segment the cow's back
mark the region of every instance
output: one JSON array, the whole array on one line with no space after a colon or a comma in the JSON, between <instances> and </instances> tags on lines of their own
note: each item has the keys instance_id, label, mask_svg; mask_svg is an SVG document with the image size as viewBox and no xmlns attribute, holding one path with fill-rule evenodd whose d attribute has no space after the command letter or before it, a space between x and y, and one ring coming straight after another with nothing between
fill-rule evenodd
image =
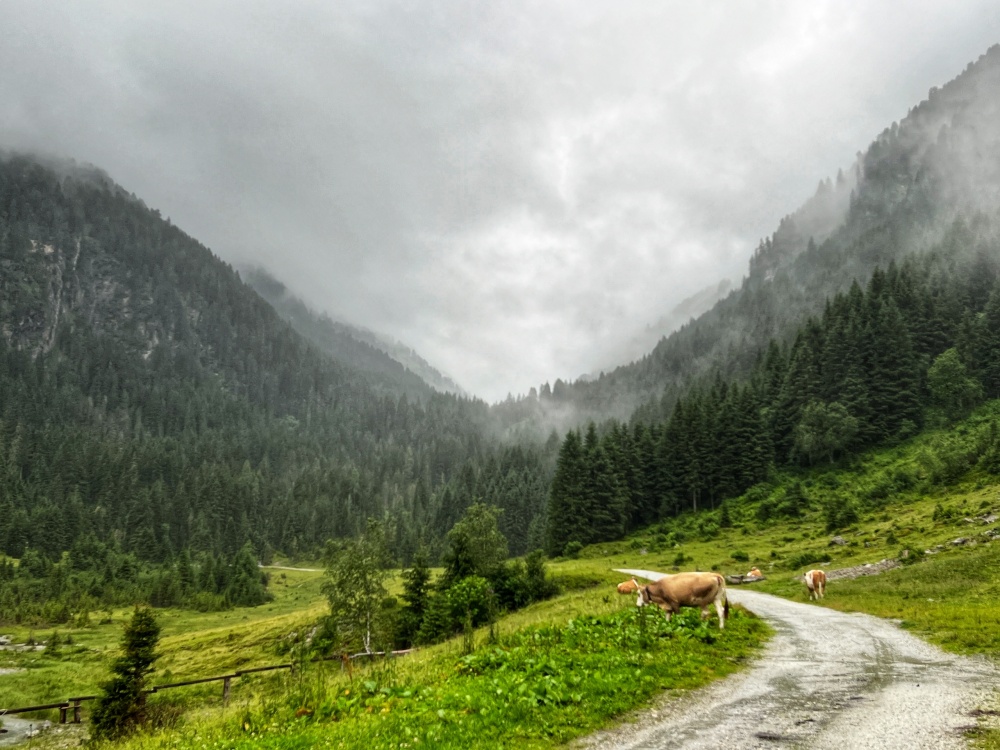
<instances>
[{"instance_id":1,"label":"cow's back","mask_svg":"<svg viewBox=\"0 0 1000 750\"><path fill-rule=\"evenodd\" d=\"M694 572L676 574L650 584L650 590L664 599L685 606L703 606L713 602L725 585L723 577L716 573Z\"/></svg>"}]
</instances>

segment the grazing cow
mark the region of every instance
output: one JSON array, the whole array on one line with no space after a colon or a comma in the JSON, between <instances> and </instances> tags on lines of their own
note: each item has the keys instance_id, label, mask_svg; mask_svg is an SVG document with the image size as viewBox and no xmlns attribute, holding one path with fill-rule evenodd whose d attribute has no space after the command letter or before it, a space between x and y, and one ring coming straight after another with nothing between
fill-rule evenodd
<instances>
[{"instance_id":1,"label":"grazing cow","mask_svg":"<svg viewBox=\"0 0 1000 750\"><path fill-rule=\"evenodd\" d=\"M758 568L754 567L749 572L745 574L744 578L752 578L754 577L761 578L764 576Z\"/></svg>"},{"instance_id":2,"label":"grazing cow","mask_svg":"<svg viewBox=\"0 0 1000 750\"><path fill-rule=\"evenodd\" d=\"M639 607L649 604L656 604L665 612L668 620L683 607L699 607L702 611L702 619L708 617L709 605L714 603L719 619L719 630L724 629L724 623L729 611L724 578L720 574L704 572L688 572L665 577L653 583L639 587L637 602Z\"/></svg>"},{"instance_id":3,"label":"grazing cow","mask_svg":"<svg viewBox=\"0 0 1000 750\"><path fill-rule=\"evenodd\" d=\"M617 590L619 594L630 594L638 590L639 586L634 578L628 581L617 584Z\"/></svg>"},{"instance_id":4,"label":"grazing cow","mask_svg":"<svg viewBox=\"0 0 1000 750\"><path fill-rule=\"evenodd\" d=\"M810 600L822 598L825 594L826 576L825 571L814 569L807 572L804 576L804 581L809 593Z\"/></svg>"}]
</instances>

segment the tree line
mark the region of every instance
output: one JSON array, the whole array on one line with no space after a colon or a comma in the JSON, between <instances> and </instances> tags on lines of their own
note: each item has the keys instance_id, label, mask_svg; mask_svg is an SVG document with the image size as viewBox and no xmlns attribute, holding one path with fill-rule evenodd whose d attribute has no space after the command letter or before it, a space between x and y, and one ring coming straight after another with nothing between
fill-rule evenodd
<instances>
[{"instance_id":1,"label":"tree line","mask_svg":"<svg viewBox=\"0 0 1000 750\"><path fill-rule=\"evenodd\" d=\"M712 374L691 383L688 393L675 401L664 422L609 423L569 432L561 444L548 507L546 548L550 554L561 554L569 542L589 543L620 538L627 532L689 510L712 509L767 480L773 469L821 464L849 458L870 447L915 436L929 420L954 420L985 398L1000 398L1000 245L990 222L957 222L936 250L875 272L864 289L857 283L828 301L821 316L809 319L789 343L773 339L744 380Z\"/></svg>"},{"instance_id":2,"label":"tree line","mask_svg":"<svg viewBox=\"0 0 1000 750\"><path fill-rule=\"evenodd\" d=\"M173 564L152 566L140 560L133 554L105 544L91 534L77 539L67 553L54 560L41 551L29 548L24 551L17 565L0 554L0 624L70 624L81 626L88 624L93 613L140 603L158 607L174 606L206 611L226 609L235 606L256 606L274 598L267 590L267 576L259 569L254 548L247 542L232 558L207 552L193 557L186 549Z\"/></svg>"}]
</instances>

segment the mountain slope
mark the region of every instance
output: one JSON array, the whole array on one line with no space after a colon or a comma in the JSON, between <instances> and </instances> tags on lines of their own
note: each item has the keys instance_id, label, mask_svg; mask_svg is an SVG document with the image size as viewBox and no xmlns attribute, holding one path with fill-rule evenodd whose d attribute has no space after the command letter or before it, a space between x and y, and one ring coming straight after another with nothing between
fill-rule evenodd
<instances>
[{"instance_id":1,"label":"mountain slope","mask_svg":"<svg viewBox=\"0 0 1000 750\"><path fill-rule=\"evenodd\" d=\"M405 393L412 398L426 398L432 389L440 392L464 395L463 390L449 378L440 373L410 349L400 344L390 344L376 334L331 319L325 315L318 315L284 285L263 268L241 270L241 277L303 336L337 361L369 374L374 381L397 393Z\"/></svg>"},{"instance_id":2,"label":"mountain slope","mask_svg":"<svg viewBox=\"0 0 1000 750\"><path fill-rule=\"evenodd\" d=\"M53 557L91 537L113 543L148 560L166 560L185 549L231 555L250 539L259 553L271 547L292 553L317 550L327 538L355 534L369 516L385 520L396 551L405 558L421 543L439 540L470 502L497 486L491 500L512 510L512 549L524 549L530 520L545 499L539 482L503 482L523 471L539 477L540 448L525 446L515 456L497 442L499 427L484 403L428 391L419 401L374 382L369 373L337 363L304 340L224 262L96 170L63 165L56 169L35 159L10 155L0 158L0 458L0 552L20 556L29 546Z\"/></svg>"},{"instance_id":3,"label":"mountain slope","mask_svg":"<svg viewBox=\"0 0 1000 750\"><path fill-rule=\"evenodd\" d=\"M1000 200L1000 44L992 48L949 84L934 90L899 123L887 128L847 172L820 183L816 195L782 222L772 236L761 243L750 262L749 272L740 288L718 303L713 309L660 342L646 357L591 380L553 386L550 401L582 418L629 417L638 407L642 418L664 417L691 378L706 371L746 372L772 338L787 339L806 315L820 312L826 299L857 281L865 285L875 268L934 246L960 215L970 220L981 214L995 219Z\"/></svg>"}]
</instances>

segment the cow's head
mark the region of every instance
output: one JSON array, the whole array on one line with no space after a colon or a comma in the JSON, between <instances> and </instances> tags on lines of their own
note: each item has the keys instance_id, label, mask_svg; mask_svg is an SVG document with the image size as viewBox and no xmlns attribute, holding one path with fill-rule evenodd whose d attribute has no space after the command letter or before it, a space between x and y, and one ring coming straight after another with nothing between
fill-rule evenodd
<instances>
[{"instance_id":1,"label":"cow's head","mask_svg":"<svg viewBox=\"0 0 1000 750\"><path fill-rule=\"evenodd\" d=\"M649 603L651 598L648 585L639 588L636 606L641 607Z\"/></svg>"}]
</instances>

